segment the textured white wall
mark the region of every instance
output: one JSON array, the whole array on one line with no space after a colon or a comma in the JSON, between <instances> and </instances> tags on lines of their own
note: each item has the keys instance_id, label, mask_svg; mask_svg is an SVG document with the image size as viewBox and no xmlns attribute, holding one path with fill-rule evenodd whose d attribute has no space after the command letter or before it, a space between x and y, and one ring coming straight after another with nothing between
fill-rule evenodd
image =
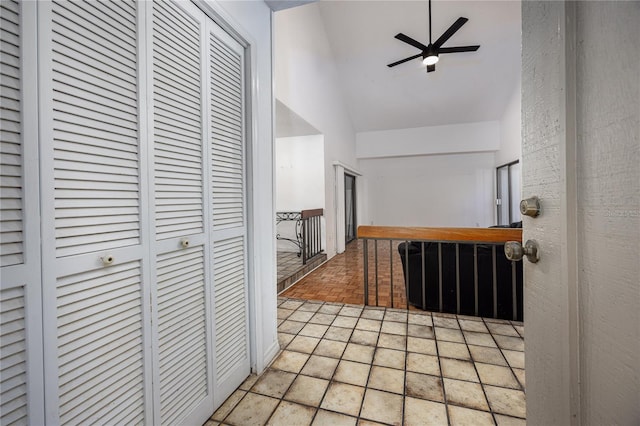
<instances>
[{"instance_id":1,"label":"textured white wall","mask_svg":"<svg viewBox=\"0 0 640 426\"><path fill-rule=\"evenodd\" d=\"M356 166L355 149L355 135L348 112L345 106L330 47L317 4L311 4L277 12L274 16L275 83L276 97L286 106L323 134L325 145L325 191L326 249L328 257L335 255L336 239L335 195L333 161L339 161ZM344 221L344 217L336 220Z\"/></svg>"},{"instance_id":2,"label":"textured white wall","mask_svg":"<svg viewBox=\"0 0 640 426\"><path fill-rule=\"evenodd\" d=\"M484 227L492 225L494 205L492 201L493 191L494 157L492 153L402 157L379 159L361 159L359 165L366 178L368 197L368 223L383 226Z\"/></svg>"},{"instance_id":3,"label":"textured white wall","mask_svg":"<svg viewBox=\"0 0 640 426\"><path fill-rule=\"evenodd\" d=\"M640 2L578 2L576 21L577 69L576 80L577 104L578 242L580 322L580 362L582 423L587 424L638 424L640 420L640 90Z\"/></svg>"}]
</instances>

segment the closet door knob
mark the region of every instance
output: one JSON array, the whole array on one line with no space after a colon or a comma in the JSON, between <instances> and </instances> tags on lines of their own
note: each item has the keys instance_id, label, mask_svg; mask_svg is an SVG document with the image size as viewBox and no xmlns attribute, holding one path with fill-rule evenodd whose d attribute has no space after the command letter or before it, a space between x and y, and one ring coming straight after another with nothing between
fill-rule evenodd
<instances>
[{"instance_id":1,"label":"closet door knob","mask_svg":"<svg viewBox=\"0 0 640 426\"><path fill-rule=\"evenodd\" d=\"M104 266L108 266L113 264L115 260L114 256L110 254L106 254L100 258Z\"/></svg>"},{"instance_id":2,"label":"closet door knob","mask_svg":"<svg viewBox=\"0 0 640 426\"><path fill-rule=\"evenodd\" d=\"M180 240L180 243L183 248L188 248L189 246L189 242L188 238L184 238Z\"/></svg>"}]
</instances>

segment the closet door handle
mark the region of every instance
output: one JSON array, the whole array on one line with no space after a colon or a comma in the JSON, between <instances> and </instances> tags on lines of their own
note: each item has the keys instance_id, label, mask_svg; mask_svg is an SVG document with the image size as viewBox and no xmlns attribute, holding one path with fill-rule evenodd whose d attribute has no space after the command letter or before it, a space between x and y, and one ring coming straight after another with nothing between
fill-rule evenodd
<instances>
[{"instance_id":1,"label":"closet door handle","mask_svg":"<svg viewBox=\"0 0 640 426\"><path fill-rule=\"evenodd\" d=\"M184 248L188 248L190 243L189 242L188 238L184 238L180 240L180 245Z\"/></svg>"}]
</instances>

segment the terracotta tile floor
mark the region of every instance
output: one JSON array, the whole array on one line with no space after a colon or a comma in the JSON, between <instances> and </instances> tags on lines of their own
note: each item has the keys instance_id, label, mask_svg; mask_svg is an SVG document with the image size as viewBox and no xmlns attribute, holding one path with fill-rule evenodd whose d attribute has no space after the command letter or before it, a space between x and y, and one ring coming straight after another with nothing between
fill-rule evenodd
<instances>
[{"instance_id":1,"label":"terracotta tile floor","mask_svg":"<svg viewBox=\"0 0 640 426\"><path fill-rule=\"evenodd\" d=\"M206 425L369 425L376 424L433 425L525 425L524 327L523 323L425 312L278 298L279 340L282 351L269 368L259 377L251 375L213 415Z\"/></svg>"},{"instance_id":2,"label":"terracotta tile floor","mask_svg":"<svg viewBox=\"0 0 640 426\"><path fill-rule=\"evenodd\" d=\"M364 300L363 247L362 241L356 240L346 246L345 252L337 255L321 266L284 292L281 296L311 300L357 304L363 304ZM391 248L389 242L380 241L378 245L378 306L391 307L391 272L393 268L393 307L406 308L406 298L402 265L397 249L398 242L393 242ZM375 248L372 240L369 244L368 262L369 278L369 305L376 305L376 289ZM390 253L392 253L392 261L390 262Z\"/></svg>"}]
</instances>

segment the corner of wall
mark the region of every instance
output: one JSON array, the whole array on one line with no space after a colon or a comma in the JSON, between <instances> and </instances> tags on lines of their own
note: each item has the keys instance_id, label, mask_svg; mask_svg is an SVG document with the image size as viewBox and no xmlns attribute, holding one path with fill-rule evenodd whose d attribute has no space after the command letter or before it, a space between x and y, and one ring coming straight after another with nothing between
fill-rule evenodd
<instances>
[{"instance_id":1,"label":"corner of wall","mask_svg":"<svg viewBox=\"0 0 640 426\"><path fill-rule=\"evenodd\" d=\"M495 154L495 165L499 166L522 158L522 151L521 147L522 143L521 126L521 78L518 77L513 89L512 94L499 122L500 128L500 148Z\"/></svg>"}]
</instances>

